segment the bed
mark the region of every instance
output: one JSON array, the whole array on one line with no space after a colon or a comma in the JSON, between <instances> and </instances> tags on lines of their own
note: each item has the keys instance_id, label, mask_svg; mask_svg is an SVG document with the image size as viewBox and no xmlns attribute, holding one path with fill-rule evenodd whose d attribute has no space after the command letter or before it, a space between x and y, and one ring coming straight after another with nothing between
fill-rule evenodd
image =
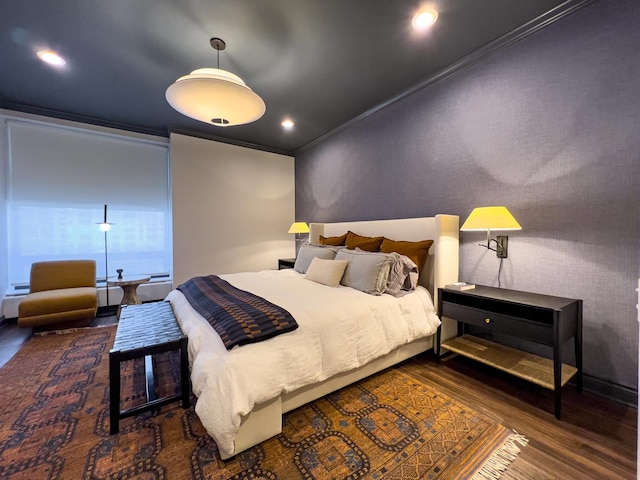
<instances>
[{"instance_id":1,"label":"bed","mask_svg":"<svg viewBox=\"0 0 640 480\"><path fill-rule=\"evenodd\" d=\"M180 291L174 290L167 297L184 332L189 338L189 356L193 390L197 398L196 411L206 430L215 440L222 459L227 459L281 432L282 414L432 348L434 334L439 324L433 305L437 305L437 288L458 280L458 216L438 215L433 217L392 220L310 224L310 243L317 243L320 237L339 236L350 230L359 234L408 241L433 240L416 291L397 299L388 295L374 296L346 287L333 288L305 280L303 275L293 270L279 270L223 275L219 276L235 287L251 292L287 309L299 323L298 329L264 341L227 350L216 332L193 308ZM360 325L371 331L368 340L360 340L360 331L340 319L346 312L356 316ZM455 326L444 324L443 338L454 336ZM332 332L330 342L323 343L328 331ZM399 320L386 323L385 316Z\"/></svg>"}]
</instances>

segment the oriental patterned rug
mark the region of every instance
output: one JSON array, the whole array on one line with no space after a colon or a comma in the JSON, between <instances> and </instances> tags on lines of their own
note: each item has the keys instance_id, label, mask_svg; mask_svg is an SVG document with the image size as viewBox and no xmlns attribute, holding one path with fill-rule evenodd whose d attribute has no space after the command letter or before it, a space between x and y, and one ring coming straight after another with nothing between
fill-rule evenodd
<instances>
[{"instance_id":1,"label":"oriental patterned rug","mask_svg":"<svg viewBox=\"0 0 640 480\"><path fill-rule=\"evenodd\" d=\"M433 386L391 369L298 409L286 415L282 434L255 447L226 462L220 460L214 443L204 430L192 407L184 411L178 403L120 421L120 434L109 435L108 352L114 342L115 326L32 338L0 372L0 478L43 479L281 479L410 479L497 478L519 452L517 443L524 445L526 441L494 420L441 393ZM123 404L130 406L144 399L143 361L125 363L122 372ZM177 359L170 355L157 357L158 384L168 393L177 384Z\"/></svg>"}]
</instances>

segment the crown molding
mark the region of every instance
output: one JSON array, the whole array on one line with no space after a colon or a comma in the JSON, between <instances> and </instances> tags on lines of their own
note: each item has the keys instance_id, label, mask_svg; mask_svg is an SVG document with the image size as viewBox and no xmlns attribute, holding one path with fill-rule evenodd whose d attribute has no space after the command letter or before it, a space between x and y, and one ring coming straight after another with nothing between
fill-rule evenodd
<instances>
[{"instance_id":1,"label":"crown molding","mask_svg":"<svg viewBox=\"0 0 640 480\"><path fill-rule=\"evenodd\" d=\"M187 129L173 128L169 127L169 134L173 133L217 142L266 152L292 157L294 156L292 151L270 147L263 145L253 143L224 137L220 137L215 135L197 131L192 131Z\"/></svg>"},{"instance_id":2,"label":"crown molding","mask_svg":"<svg viewBox=\"0 0 640 480\"><path fill-rule=\"evenodd\" d=\"M51 109L13 102L9 102L5 100L0 104L2 109L28 114L54 118L61 120L86 124L120 130L158 137L169 137L167 129L155 129L121 122L111 121L89 116L59 111L54 109Z\"/></svg>"}]
</instances>

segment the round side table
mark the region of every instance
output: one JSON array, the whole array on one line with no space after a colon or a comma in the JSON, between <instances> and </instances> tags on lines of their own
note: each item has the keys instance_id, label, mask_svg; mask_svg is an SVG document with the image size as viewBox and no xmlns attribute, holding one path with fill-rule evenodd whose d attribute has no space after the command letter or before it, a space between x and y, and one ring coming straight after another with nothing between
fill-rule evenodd
<instances>
[{"instance_id":1,"label":"round side table","mask_svg":"<svg viewBox=\"0 0 640 480\"><path fill-rule=\"evenodd\" d=\"M117 277L109 277L107 280L107 286L118 286L122 288L123 292L123 297L120 303L122 305L127 305L142 304L137 294L137 288L140 284L145 283L150 281L150 276L146 275L125 275L120 279Z\"/></svg>"}]
</instances>

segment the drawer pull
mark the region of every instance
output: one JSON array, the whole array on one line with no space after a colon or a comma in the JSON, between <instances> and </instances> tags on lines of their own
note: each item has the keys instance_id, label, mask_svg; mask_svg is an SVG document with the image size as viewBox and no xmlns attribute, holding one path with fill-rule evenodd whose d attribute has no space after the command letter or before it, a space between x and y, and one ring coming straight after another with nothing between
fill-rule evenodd
<instances>
[{"instance_id":1,"label":"drawer pull","mask_svg":"<svg viewBox=\"0 0 640 480\"><path fill-rule=\"evenodd\" d=\"M487 324L491 323L491 319L489 318L485 318L484 322Z\"/></svg>"}]
</instances>

